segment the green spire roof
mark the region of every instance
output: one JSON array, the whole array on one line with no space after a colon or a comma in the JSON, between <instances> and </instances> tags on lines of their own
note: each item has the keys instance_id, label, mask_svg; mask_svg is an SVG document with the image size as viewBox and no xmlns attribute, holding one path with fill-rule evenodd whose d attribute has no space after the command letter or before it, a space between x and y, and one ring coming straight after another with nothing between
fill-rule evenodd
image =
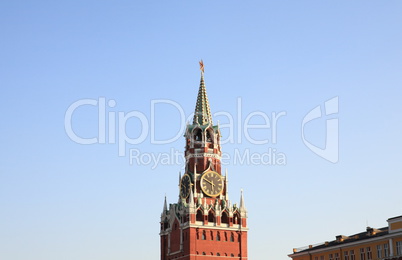
<instances>
[{"instance_id":1,"label":"green spire roof","mask_svg":"<svg viewBox=\"0 0 402 260\"><path fill-rule=\"evenodd\" d=\"M200 85L198 93L193 122L193 124L197 124L203 125L212 124L212 117L211 115L209 103L206 91L206 89L204 81L204 73L203 69L204 69L202 61L200 62L201 68L201 76Z\"/></svg>"}]
</instances>

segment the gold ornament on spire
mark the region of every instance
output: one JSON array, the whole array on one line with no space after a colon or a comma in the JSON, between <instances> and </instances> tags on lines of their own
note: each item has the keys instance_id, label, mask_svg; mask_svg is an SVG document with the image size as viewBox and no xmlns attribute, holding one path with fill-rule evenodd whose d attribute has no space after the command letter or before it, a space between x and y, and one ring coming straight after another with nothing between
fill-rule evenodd
<instances>
[{"instance_id":1,"label":"gold ornament on spire","mask_svg":"<svg viewBox=\"0 0 402 260\"><path fill-rule=\"evenodd\" d=\"M201 72L204 73L204 66L203 61L202 59L199 63Z\"/></svg>"}]
</instances>

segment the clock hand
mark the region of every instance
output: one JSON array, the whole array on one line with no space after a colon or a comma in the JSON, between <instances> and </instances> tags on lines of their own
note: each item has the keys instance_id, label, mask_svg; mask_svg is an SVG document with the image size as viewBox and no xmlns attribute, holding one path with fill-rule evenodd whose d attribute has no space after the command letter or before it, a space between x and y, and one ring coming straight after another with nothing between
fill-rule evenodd
<instances>
[{"instance_id":1,"label":"clock hand","mask_svg":"<svg viewBox=\"0 0 402 260\"><path fill-rule=\"evenodd\" d=\"M207 179L203 179L212 185L213 186L215 186L215 184Z\"/></svg>"}]
</instances>

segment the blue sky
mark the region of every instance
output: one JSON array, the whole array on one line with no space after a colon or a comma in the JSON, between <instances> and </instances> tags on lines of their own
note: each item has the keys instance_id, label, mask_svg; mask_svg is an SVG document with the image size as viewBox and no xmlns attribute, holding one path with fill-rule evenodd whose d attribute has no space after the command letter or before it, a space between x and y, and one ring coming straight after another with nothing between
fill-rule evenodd
<instances>
[{"instance_id":1,"label":"blue sky","mask_svg":"<svg viewBox=\"0 0 402 260\"><path fill-rule=\"evenodd\" d=\"M364 230L367 224L374 227L385 227L387 218L401 214L401 132L402 11L400 1L155 1L1 1L0 6L0 92L1 100L0 157L0 258L10 260L159 259L159 219L165 193L170 203L177 200L178 175L183 165L172 162L164 165L130 164L129 156L118 156L119 144L112 143L84 145L73 142L65 132L65 113L74 102L85 99L115 101L115 107L107 107L107 115L132 112L143 115L150 122L152 100L169 100L180 106L188 117L193 111L199 83L198 61L203 58L205 65L205 79L212 112L227 112L235 118L234 125L243 124L248 114L258 111L269 116L273 113L287 113L277 122L277 143L257 144L247 141L243 131L234 130L243 140L223 145L223 151L234 159L236 151L263 154L272 149L286 157L286 165L229 162L230 192L233 202L239 202L240 189L244 188L249 217L249 255L251 259L286 259L292 248L334 239L339 234L347 235ZM325 144L326 120L330 118L339 120L339 161L334 164L311 152L303 142L301 135L302 120L310 111L334 97L339 98L339 113L311 121L305 128L305 137L313 144L322 148ZM146 139L135 145L127 144L127 150L136 149L142 154L170 154L172 150L183 152L184 138L165 144L155 144L139 119L127 120L126 133L134 139L144 134ZM165 103L155 107L155 138L162 140L174 136L180 128L181 117L177 108ZM82 106L74 112L72 123L77 134L85 138L98 137L98 109L94 106ZM253 129L249 134L255 139L271 139L272 129ZM242 114L237 121L237 102L240 97ZM262 118L255 116L249 122L262 125ZM227 118L216 116L214 122L228 123ZM222 131L224 137L229 134L227 129Z\"/></svg>"}]
</instances>

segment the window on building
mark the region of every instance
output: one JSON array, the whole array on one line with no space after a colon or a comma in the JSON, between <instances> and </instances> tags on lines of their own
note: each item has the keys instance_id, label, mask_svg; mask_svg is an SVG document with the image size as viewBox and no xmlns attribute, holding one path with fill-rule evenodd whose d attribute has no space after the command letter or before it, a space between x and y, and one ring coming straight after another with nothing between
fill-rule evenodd
<instances>
[{"instance_id":1,"label":"window on building","mask_svg":"<svg viewBox=\"0 0 402 260\"><path fill-rule=\"evenodd\" d=\"M354 250L350 250L350 260L355 260L355 255Z\"/></svg>"},{"instance_id":2,"label":"window on building","mask_svg":"<svg viewBox=\"0 0 402 260\"><path fill-rule=\"evenodd\" d=\"M214 236L213 231L210 232L211 240L214 240Z\"/></svg>"},{"instance_id":3,"label":"window on building","mask_svg":"<svg viewBox=\"0 0 402 260\"><path fill-rule=\"evenodd\" d=\"M202 141L202 136L201 129L196 129L194 132L194 137L193 137L195 141Z\"/></svg>"},{"instance_id":4,"label":"window on building","mask_svg":"<svg viewBox=\"0 0 402 260\"><path fill-rule=\"evenodd\" d=\"M344 260L349 260L349 256L348 251L345 251L344 254Z\"/></svg>"},{"instance_id":5,"label":"window on building","mask_svg":"<svg viewBox=\"0 0 402 260\"><path fill-rule=\"evenodd\" d=\"M329 260L333 260L333 254L329 254Z\"/></svg>"},{"instance_id":6,"label":"window on building","mask_svg":"<svg viewBox=\"0 0 402 260\"><path fill-rule=\"evenodd\" d=\"M203 221L203 214L201 210L197 210L196 217L196 221Z\"/></svg>"},{"instance_id":7,"label":"window on building","mask_svg":"<svg viewBox=\"0 0 402 260\"><path fill-rule=\"evenodd\" d=\"M396 252L397 256L398 256L402 255L402 241L397 241L396 244Z\"/></svg>"},{"instance_id":8,"label":"window on building","mask_svg":"<svg viewBox=\"0 0 402 260\"><path fill-rule=\"evenodd\" d=\"M360 248L360 260L366 260L365 255L365 249L364 248Z\"/></svg>"},{"instance_id":9,"label":"window on building","mask_svg":"<svg viewBox=\"0 0 402 260\"><path fill-rule=\"evenodd\" d=\"M240 214L237 212L236 212L233 217L233 224L240 224Z\"/></svg>"},{"instance_id":10,"label":"window on building","mask_svg":"<svg viewBox=\"0 0 402 260\"><path fill-rule=\"evenodd\" d=\"M383 243L384 253L384 257L389 257L389 247L388 243L384 244Z\"/></svg>"},{"instance_id":11,"label":"window on building","mask_svg":"<svg viewBox=\"0 0 402 260\"><path fill-rule=\"evenodd\" d=\"M204 230L202 233L202 240L206 240L206 233Z\"/></svg>"},{"instance_id":12,"label":"window on building","mask_svg":"<svg viewBox=\"0 0 402 260\"><path fill-rule=\"evenodd\" d=\"M220 253L217 253L217 256L220 256Z\"/></svg>"},{"instance_id":13,"label":"window on building","mask_svg":"<svg viewBox=\"0 0 402 260\"><path fill-rule=\"evenodd\" d=\"M377 245L376 249L377 247L377 258L380 259L382 258L382 245Z\"/></svg>"},{"instance_id":14,"label":"window on building","mask_svg":"<svg viewBox=\"0 0 402 260\"><path fill-rule=\"evenodd\" d=\"M204 253L203 251L202 255L206 255L205 251Z\"/></svg>"},{"instance_id":15,"label":"window on building","mask_svg":"<svg viewBox=\"0 0 402 260\"><path fill-rule=\"evenodd\" d=\"M230 237L230 242L234 242L234 234L232 233Z\"/></svg>"},{"instance_id":16,"label":"window on building","mask_svg":"<svg viewBox=\"0 0 402 260\"><path fill-rule=\"evenodd\" d=\"M320 256L320 260L325 260L325 257L324 256Z\"/></svg>"},{"instance_id":17,"label":"window on building","mask_svg":"<svg viewBox=\"0 0 402 260\"><path fill-rule=\"evenodd\" d=\"M217 236L216 239L217 241L221 241L220 232L217 232Z\"/></svg>"},{"instance_id":18,"label":"window on building","mask_svg":"<svg viewBox=\"0 0 402 260\"><path fill-rule=\"evenodd\" d=\"M336 253L334 254L335 260L339 260L339 253Z\"/></svg>"},{"instance_id":19,"label":"window on building","mask_svg":"<svg viewBox=\"0 0 402 260\"><path fill-rule=\"evenodd\" d=\"M229 218L227 212L223 212L222 214L221 221L222 223L227 224L229 223Z\"/></svg>"},{"instance_id":20,"label":"window on building","mask_svg":"<svg viewBox=\"0 0 402 260\"><path fill-rule=\"evenodd\" d=\"M208 222L210 223L214 223L215 221L215 215L213 211L211 210L208 215Z\"/></svg>"},{"instance_id":21,"label":"window on building","mask_svg":"<svg viewBox=\"0 0 402 260\"><path fill-rule=\"evenodd\" d=\"M367 260L372 260L372 256L371 247L366 247Z\"/></svg>"}]
</instances>

